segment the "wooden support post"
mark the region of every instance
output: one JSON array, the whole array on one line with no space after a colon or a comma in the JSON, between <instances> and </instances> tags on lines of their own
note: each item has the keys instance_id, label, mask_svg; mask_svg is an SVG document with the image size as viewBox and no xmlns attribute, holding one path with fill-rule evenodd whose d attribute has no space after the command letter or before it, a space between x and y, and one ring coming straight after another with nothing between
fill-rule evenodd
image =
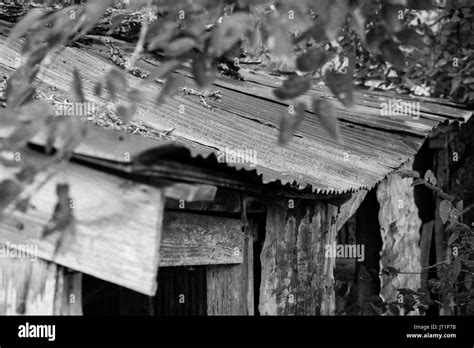
<instances>
[{"instance_id":1,"label":"wooden support post","mask_svg":"<svg viewBox=\"0 0 474 348\"><path fill-rule=\"evenodd\" d=\"M81 282L81 273L69 273L67 269L50 262L39 259L4 257L0 259L0 315L82 315Z\"/></svg>"},{"instance_id":2,"label":"wooden support post","mask_svg":"<svg viewBox=\"0 0 474 348\"><path fill-rule=\"evenodd\" d=\"M409 178L402 179L400 175L394 174L388 177L377 186L377 198L380 205L379 219L383 244L380 256L381 267L386 268L389 266L393 267L403 272L419 272L421 268L421 257L419 244L421 221L418 215L418 209L415 203L414 196L414 190L412 186L413 179ZM396 289L401 288L418 289L421 285L421 276L418 274L400 274L396 277L381 276L381 294L386 301L394 301L397 297ZM412 163L410 162L404 168L411 169Z\"/></svg>"},{"instance_id":3,"label":"wooden support post","mask_svg":"<svg viewBox=\"0 0 474 348\"><path fill-rule=\"evenodd\" d=\"M254 284L253 261L253 237L259 226L254 220L249 220L248 225L244 233L244 245L243 250L236 250L236 253L243 253L243 263L236 265L207 266L207 311L208 315L254 315Z\"/></svg>"},{"instance_id":4,"label":"wooden support post","mask_svg":"<svg viewBox=\"0 0 474 348\"><path fill-rule=\"evenodd\" d=\"M314 201L294 201L290 200L269 205L267 211L266 234L263 249L261 254L262 274L260 289L260 297L259 310L261 315L333 315L335 311L334 279L333 272L336 258L325 256L326 247L336 242L336 225L337 207L326 202Z\"/></svg>"}]
</instances>

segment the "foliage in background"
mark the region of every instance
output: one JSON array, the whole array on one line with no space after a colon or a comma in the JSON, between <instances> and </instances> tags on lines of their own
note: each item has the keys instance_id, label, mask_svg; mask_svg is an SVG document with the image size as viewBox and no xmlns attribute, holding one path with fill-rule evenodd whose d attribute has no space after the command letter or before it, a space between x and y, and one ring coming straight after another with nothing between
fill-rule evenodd
<instances>
[{"instance_id":1,"label":"foliage in background","mask_svg":"<svg viewBox=\"0 0 474 348\"><path fill-rule=\"evenodd\" d=\"M448 242L447 248L449 252L446 260L424 268L417 272L407 272L391 267L381 270L381 276L396 277L400 274L411 274L418 276L422 273L427 273L432 269L438 269L438 278L429 279L428 288L412 289L397 289L397 300L387 303L378 296L371 297L370 302L375 312L381 315L410 315L410 313L425 314L431 305L437 304L441 315L461 315L472 314L474 309L474 290L473 286L474 264L474 233L466 224L462 223L462 216L474 207L472 206L462 209L462 202L457 202L456 206L452 205L455 198L443 192L437 185L437 180L431 171L427 171L422 179L416 171L403 170L398 172L402 177L410 177L414 178L413 186L424 185L438 194L444 199L440 204L438 213L445 228L444 232L447 236ZM433 299L431 295L437 295L437 300Z\"/></svg>"}]
</instances>

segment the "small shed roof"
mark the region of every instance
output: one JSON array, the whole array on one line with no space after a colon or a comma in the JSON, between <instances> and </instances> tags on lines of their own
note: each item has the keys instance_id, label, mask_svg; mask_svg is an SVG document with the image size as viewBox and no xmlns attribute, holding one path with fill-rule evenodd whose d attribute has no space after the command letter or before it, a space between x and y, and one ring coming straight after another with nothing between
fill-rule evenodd
<instances>
[{"instance_id":1,"label":"small shed roof","mask_svg":"<svg viewBox=\"0 0 474 348\"><path fill-rule=\"evenodd\" d=\"M419 98L387 92L359 91L355 93L355 107L346 110L338 101L334 102L339 115L341 134L344 144L335 143L309 107L301 126L289 144L283 147L277 145L280 117L287 110L288 104L275 98L272 92L273 87L280 85L283 78L243 69L244 82L220 76L211 89L220 91L221 99L205 101L211 108L206 107L198 96L190 94L179 94L163 106L157 107L155 102L161 88L159 84L143 85L140 79L130 75L130 86L142 89L145 95L136 115L154 132L166 134L139 146L140 150L151 147L158 147L171 142L188 149L192 157L216 158L222 151L239 149L256 151L257 159L256 167L243 163L226 163L230 167L252 171L259 175L262 183L277 183L322 194L337 194L357 191L366 188L371 188L417 153L424 140L435 127L442 123L465 122L472 116L472 112L440 99ZM66 99L70 87L72 66L77 67L82 74L84 91L91 102L104 103L92 93L97 78L104 75L110 64L106 58L106 48L65 48L41 76L43 84L39 91L45 96L62 94ZM382 107L389 99L420 102L420 117L416 119L406 116L388 117L381 114ZM99 139L92 142L87 142L78 149L77 153L102 160L127 161L117 148L104 148ZM0 42L0 73L12 72L19 47L15 49ZM313 96L335 100L332 94L323 86L315 86L304 98L308 103ZM139 62L139 67L144 70L151 70L157 62L146 59ZM182 71L186 76L185 87L197 88L189 72Z\"/></svg>"}]
</instances>

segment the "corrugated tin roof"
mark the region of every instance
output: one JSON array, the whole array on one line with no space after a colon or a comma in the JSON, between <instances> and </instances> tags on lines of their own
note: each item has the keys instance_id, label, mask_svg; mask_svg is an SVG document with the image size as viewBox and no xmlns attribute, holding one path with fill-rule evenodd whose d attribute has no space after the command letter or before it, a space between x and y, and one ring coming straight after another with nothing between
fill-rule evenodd
<instances>
[{"instance_id":1,"label":"corrugated tin roof","mask_svg":"<svg viewBox=\"0 0 474 348\"><path fill-rule=\"evenodd\" d=\"M293 140L285 147L277 146L280 117L287 109L288 105L274 98L271 87L280 85L282 78L243 71L246 82L220 77L212 88L220 91L222 98L216 101L212 100L207 101L213 109L205 108L198 96L181 94L158 108L155 101L161 87L157 84L142 86L138 78L130 76L130 86L140 88L146 95L137 112L137 117L154 129L165 132L171 131L170 140L188 148L193 156L216 156L227 149L256 150L258 163L256 167L239 163L227 163L232 167L255 171L261 176L263 183L279 182L284 185L289 184L300 189L310 188L314 192L322 194L352 192L365 188L370 188L399 167L416 153L432 129L442 122L467 121L472 113L436 99L419 98L382 92L357 91L355 95L355 107L349 110L335 103L340 116L341 136L344 141L343 145L335 143L309 108L300 128L294 135ZM104 102L93 96L93 85L98 76L103 76L109 64L103 59L104 52L67 47L54 61L47 71L40 76L44 86L41 90L42 95L68 93L72 66L76 66L81 72L87 97L94 102ZM381 116L382 103L389 98L399 98L421 102L420 119ZM1 45L0 67L9 70L13 69L15 53L8 47ZM309 101L312 96L333 99L332 95L324 86L315 86L305 98ZM88 151L105 160L111 155L99 149ZM140 62L141 69L153 68L150 62ZM185 86L195 87L193 79L187 76ZM160 145L164 140L157 140L156 145Z\"/></svg>"}]
</instances>

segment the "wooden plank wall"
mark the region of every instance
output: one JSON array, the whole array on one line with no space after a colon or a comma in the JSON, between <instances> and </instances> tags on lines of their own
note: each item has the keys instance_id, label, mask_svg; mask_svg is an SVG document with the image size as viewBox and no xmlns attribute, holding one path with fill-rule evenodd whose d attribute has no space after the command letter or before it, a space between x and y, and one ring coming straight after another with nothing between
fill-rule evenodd
<instances>
[{"instance_id":1,"label":"wooden plank wall","mask_svg":"<svg viewBox=\"0 0 474 348\"><path fill-rule=\"evenodd\" d=\"M242 224L240 220L222 217L180 212L174 212L166 211L164 215L162 240L160 248L160 267L171 266L198 265L227 264L241 264L243 260L244 235L242 231Z\"/></svg>"},{"instance_id":2,"label":"wooden plank wall","mask_svg":"<svg viewBox=\"0 0 474 348\"><path fill-rule=\"evenodd\" d=\"M50 262L39 259L5 257L0 259L0 315L82 315L82 302L81 279L82 275L79 273L71 273L65 268Z\"/></svg>"},{"instance_id":3,"label":"wooden plank wall","mask_svg":"<svg viewBox=\"0 0 474 348\"><path fill-rule=\"evenodd\" d=\"M325 257L325 250L327 245L332 245L336 240L336 229L337 207L326 202L316 201L296 201L293 209L287 200L268 205L265 241L261 255L262 275L259 309L261 315L333 315L335 311L334 280L333 272L335 264L335 258Z\"/></svg>"},{"instance_id":4,"label":"wooden plank wall","mask_svg":"<svg viewBox=\"0 0 474 348\"><path fill-rule=\"evenodd\" d=\"M253 254L254 235L259 227L255 220L250 220L245 231L241 233L244 238L243 249L242 253L243 261L240 265L235 265L209 266L206 268L207 274L207 293L208 315L254 315L254 263Z\"/></svg>"}]
</instances>

